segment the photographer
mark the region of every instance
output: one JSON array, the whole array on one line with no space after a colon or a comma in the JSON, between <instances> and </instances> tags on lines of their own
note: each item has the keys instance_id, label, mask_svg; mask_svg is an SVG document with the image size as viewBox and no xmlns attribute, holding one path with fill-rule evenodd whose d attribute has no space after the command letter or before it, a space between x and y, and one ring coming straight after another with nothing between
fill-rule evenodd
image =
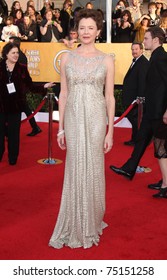
<instances>
[{"instance_id":1,"label":"photographer","mask_svg":"<svg viewBox=\"0 0 167 280\"><path fill-rule=\"evenodd\" d=\"M63 4L63 8L60 13L60 19L62 23L63 33L63 38L64 38L69 35L69 30L71 26L70 27L70 22L73 18L72 4L71 0L65 0Z\"/></svg>"},{"instance_id":2,"label":"photographer","mask_svg":"<svg viewBox=\"0 0 167 280\"><path fill-rule=\"evenodd\" d=\"M44 3L42 9L41 8L40 13L42 17L43 18L44 18L46 11L51 9L52 11L54 8L54 3L49 0L44 0Z\"/></svg>"},{"instance_id":3,"label":"photographer","mask_svg":"<svg viewBox=\"0 0 167 280\"><path fill-rule=\"evenodd\" d=\"M57 42L61 39L63 30L60 24L55 20L53 20L53 11L51 10L47 10L45 14L45 18L46 19L42 20L40 27L41 38L41 42Z\"/></svg>"},{"instance_id":4,"label":"photographer","mask_svg":"<svg viewBox=\"0 0 167 280\"><path fill-rule=\"evenodd\" d=\"M121 1L118 1L116 5L114 10L112 12L112 42L116 42L117 30L117 22L121 17L122 12L128 7L128 3L124 0L119 0Z\"/></svg>"}]
</instances>

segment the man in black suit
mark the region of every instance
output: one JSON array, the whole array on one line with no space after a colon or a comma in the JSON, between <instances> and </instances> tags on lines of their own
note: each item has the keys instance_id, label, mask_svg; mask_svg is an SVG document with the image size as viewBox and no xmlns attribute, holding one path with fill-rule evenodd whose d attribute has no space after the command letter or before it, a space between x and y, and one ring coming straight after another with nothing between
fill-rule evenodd
<instances>
[{"instance_id":1,"label":"man in black suit","mask_svg":"<svg viewBox=\"0 0 167 280\"><path fill-rule=\"evenodd\" d=\"M136 144L130 158L120 169L114 166L109 166L113 171L130 179L132 179L135 174L135 170L150 140L154 136L155 151L155 155L159 160L160 169L162 174L162 180L156 184L149 185L150 188L160 189L159 193L153 196L158 197L163 197L167 198L167 54L164 50L162 46L165 38L165 35L161 28L157 27L154 27L147 30L145 34L144 41L145 48L152 52L149 64L149 69L147 74L146 83L146 111L143 118L139 131Z\"/></svg>"},{"instance_id":2,"label":"man in black suit","mask_svg":"<svg viewBox=\"0 0 167 280\"><path fill-rule=\"evenodd\" d=\"M125 76L123 83L123 96L122 94L123 100L123 104L127 109L131 103L138 97L144 97L145 83L146 76L149 62L143 54L143 45L140 43L135 42L134 44L133 42L131 48L132 52L133 60L131 65L126 75ZM123 143L126 145L132 146L135 144L137 136L138 128L138 106L136 106L132 108L132 110L128 113L127 117L130 122L132 126L132 133L131 140Z\"/></svg>"},{"instance_id":3,"label":"man in black suit","mask_svg":"<svg viewBox=\"0 0 167 280\"><path fill-rule=\"evenodd\" d=\"M153 132L154 140L154 155L158 160L161 172L162 178L162 184L159 192L152 196L158 198L167 198L167 53L162 46L162 45L165 40L165 35L163 31L160 27L154 27L146 31L144 38L144 45L146 50L150 50L151 54L149 70L147 75L146 90L146 115L150 123Z\"/></svg>"}]
</instances>

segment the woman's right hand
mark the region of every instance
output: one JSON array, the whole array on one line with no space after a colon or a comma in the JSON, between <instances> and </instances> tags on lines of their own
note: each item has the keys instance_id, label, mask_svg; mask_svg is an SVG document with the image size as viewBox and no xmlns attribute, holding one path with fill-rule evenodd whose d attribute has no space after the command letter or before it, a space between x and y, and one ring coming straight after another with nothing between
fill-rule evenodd
<instances>
[{"instance_id":1,"label":"woman's right hand","mask_svg":"<svg viewBox=\"0 0 167 280\"><path fill-rule=\"evenodd\" d=\"M65 139L65 134L63 134L58 136L57 137L57 142L59 147L63 150L67 149L66 148Z\"/></svg>"},{"instance_id":2,"label":"woman's right hand","mask_svg":"<svg viewBox=\"0 0 167 280\"><path fill-rule=\"evenodd\" d=\"M52 25L52 20L48 20L46 24L48 27L48 25Z\"/></svg>"}]
</instances>

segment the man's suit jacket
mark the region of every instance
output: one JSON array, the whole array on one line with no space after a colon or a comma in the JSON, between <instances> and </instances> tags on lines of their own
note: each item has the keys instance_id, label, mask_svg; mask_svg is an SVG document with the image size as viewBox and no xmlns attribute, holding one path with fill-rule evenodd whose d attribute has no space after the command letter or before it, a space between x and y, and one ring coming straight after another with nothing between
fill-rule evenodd
<instances>
[{"instance_id":1,"label":"man's suit jacket","mask_svg":"<svg viewBox=\"0 0 167 280\"><path fill-rule=\"evenodd\" d=\"M150 119L161 119L167 108L167 53L161 45L160 47L156 48L152 53L149 64L149 68L146 79L146 107L147 117Z\"/></svg>"},{"instance_id":2,"label":"man's suit jacket","mask_svg":"<svg viewBox=\"0 0 167 280\"><path fill-rule=\"evenodd\" d=\"M36 85L33 83L28 71L27 66L21 64L17 62L13 70L10 83L14 83L15 91L14 93L10 94L8 93L7 86L8 82L9 84L9 79L8 74L6 68L6 62L7 61L3 60L0 63L0 112L3 113L18 113L24 111L24 107L26 100L26 92L27 87L30 91L35 92L42 93L46 93L47 89L44 89L43 85Z\"/></svg>"},{"instance_id":3,"label":"man's suit jacket","mask_svg":"<svg viewBox=\"0 0 167 280\"><path fill-rule=\"evenodd\" d=\"M125 76L123 83L123 105L125 106L129 106L136 98L138 96L142 97L145 96L145 84L146 76L148 68L149 62L144 55L141 55L137 60L133 66L134 67L130 68Z\"/></svg>"}]
</instances>

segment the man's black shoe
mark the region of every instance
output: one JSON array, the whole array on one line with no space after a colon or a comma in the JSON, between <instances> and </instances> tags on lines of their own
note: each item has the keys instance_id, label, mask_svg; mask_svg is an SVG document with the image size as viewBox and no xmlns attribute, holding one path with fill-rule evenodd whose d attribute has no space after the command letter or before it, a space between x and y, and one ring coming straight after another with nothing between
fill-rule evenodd
<instances>
[{"instance_id":1,"label":"man's black shoe","mask_svg":"<svg viewBox=\"0 0 167 280\"><path fill-rule=\"evenodd\" d=\"M122 169L123 168L118 168L114 166L111 165L110 168L111 169L116 173L119 175L122 175L131 180L133 179L135 172L128 172Z\"/></svg>"},{"instance_id":2,"label":"man's black shoe","mask_svg":"<svg viewBox=\"0 0 167 280\"><path fill-rule=\"evenodd\" d=\"M159 190L161 188L162 184L162 180L160 180L160 181L156 183L150 184L148 186L149 189L154 189Z\"/></svg>"},{"instance_id":3,"label":"man's black shoe","mask_svg":"<svg viewBox=\"0 0 167 280\"><path fill-rule=\"evenodd\" d=\"M160 189L158 193L153 195L154 198L167 198L167 187L163 188L160 188Z\"/></svg>"},{"instance_id":4,"label":"man's black shoe","mask_svg":"<svg viewBox=\"0 0 167 280\"><path fill-rule=\"evenodd\" d=\"M17 159L9 159L9 164L12 165L16 165L17 161Z\"/></svg>"},{"instance_id":5,"label":"man's black shoe","mask_svg":"<svg viewBox=\"0 0 167 280\"><path fill-rule=\"evenodd\" d=\"M27 134L27 136L34 136L42 132L42 131L39 127L35 127L37 128L33 129L31 133Z\"/></svg>"},{"instance_id":6,"label":"man's black shoe","mask_svg":"<svg viewBox=\"0 0 167 280\"><path fill-rule=\"evenodd\" d=\"M130 146L134 146L135 144L135 142L131 140L130 141L126 141L125 140L124 145Z\"/></svg>"}]
</instances>

